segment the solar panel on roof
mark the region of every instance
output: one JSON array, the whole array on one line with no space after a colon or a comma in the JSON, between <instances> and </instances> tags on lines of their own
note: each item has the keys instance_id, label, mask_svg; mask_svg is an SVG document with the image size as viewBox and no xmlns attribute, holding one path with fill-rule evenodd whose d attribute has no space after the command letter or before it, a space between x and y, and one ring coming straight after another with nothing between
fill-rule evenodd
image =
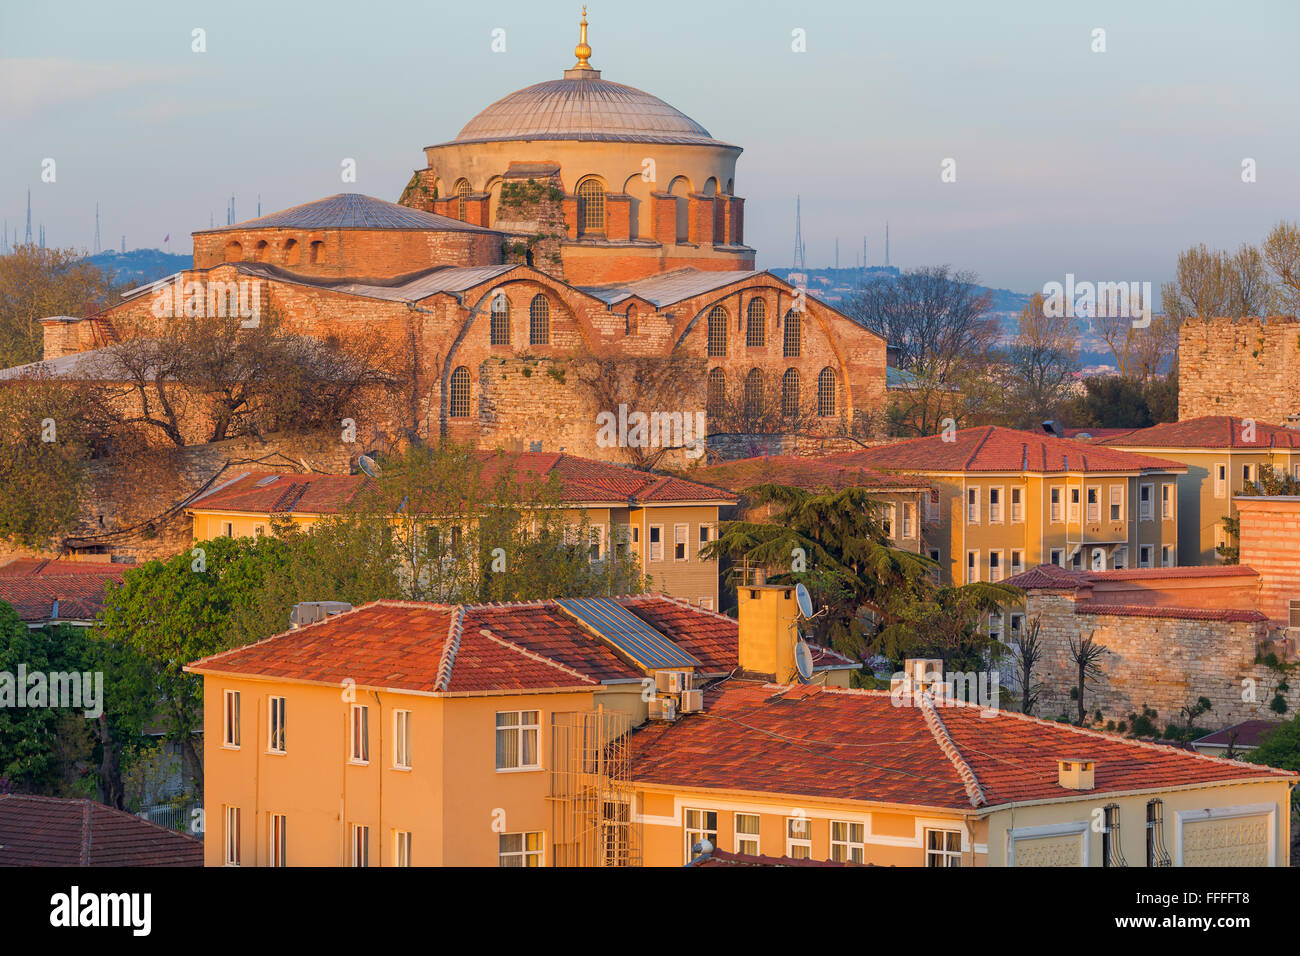
<instances>
[{"instance_id":1,"label":"solar panel on roof","mask_svg":"<svg viewBox=\"0 0 1300 956\"><path fill-rule=\"evenodd\" d=\"M556 603L569 614L595 631L630 658L648 669L699 666L700 662L662 634L612 600L601 598L587 599L559 599Z\"/></svg>"}]
</instances>

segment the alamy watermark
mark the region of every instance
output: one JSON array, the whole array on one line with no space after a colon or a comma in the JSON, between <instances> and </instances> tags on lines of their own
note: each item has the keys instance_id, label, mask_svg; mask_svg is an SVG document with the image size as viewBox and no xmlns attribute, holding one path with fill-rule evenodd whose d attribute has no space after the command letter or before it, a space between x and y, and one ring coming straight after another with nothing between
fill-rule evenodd
<instances>
[{"instance_id":1,"label":"alamy watermark","mask_svg":"<svg viewBox=\"0 0 1300 956\"><path fill-rule=\"evenodd\" d=\"M1044 316L1048 318L1072 317L1087 318L1130 318L1134 328L1146 328L1152 323L1152 282L1076 282L1073 273L1067 273L1064 283L1048 282L1043 285Z\"/></svg>"},{"instance_id":2,"label":"alamy watermark","mask_svg":"<svg viewBox=\"0 0 1300 956\"><path fill-rule=\"evenodd\" d=\"M981 717L993 717L1000 711L1000 676L998 671L964 672L951 672L944 674L931 671L920 682L906 672L896 672L891 683L891 703L897 707L920 707L925 697L933 707L952 707L960 705L978 705L981 709Z\"/></svg>"},{"instance_id":3,"label":"alamy watermark","mask_svg":"<svg viewBox=\"0 0 1300 956\"><path fill-rule=\"evenodd\" d=\"M597 427L596 444L602 448L672 448L683 447L687 458L699 458L705 451L707 432L706 413L702 411L645 412L628 410L627 404L620 404L617 412L605 411L598 413L595 420Z\"/></svg>"},{"instance_id":4,"label":"alamy watermark","mask_svg":"<svg viewBox=\"0 0 1300 956\"><path fill-rule=\"evenodd\" d=\"M38 708L81 709L86 718L97 719L103 712L103 672L28 672L25 663L19 663L16 675L7 671L0 671L0 708Z\"/></svg>"},{"instance_id":5,"label":"alamy watermark","mask_svg":"<svg viewBox=\"0 0 1300 956\"><path fill-rule=\"evenodd\" d=\"M155 289L152 313L157 318L237 317L242 319L241 328L256 328L260 323L260 283L244 279L226 282L210 280L203 282L196 281L184 282L179 276L174 283L162 285Z\"/></svg>"}]
</instances>

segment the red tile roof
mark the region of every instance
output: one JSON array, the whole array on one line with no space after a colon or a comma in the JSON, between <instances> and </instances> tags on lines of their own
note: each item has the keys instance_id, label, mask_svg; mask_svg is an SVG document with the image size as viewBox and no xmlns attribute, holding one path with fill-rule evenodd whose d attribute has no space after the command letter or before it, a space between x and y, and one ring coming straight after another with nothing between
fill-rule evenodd
<instances>
[{"instance_id":1,"label":"red tile roof","mask_svg":"<svg viewBox=\"0 0 1300 956\"><path fill-rule=\"evenodd\" d=\"M1002 582L1021 589L1047 589L1068 590L1098 582L1151 581L1162 581L1186 579L1211 579L1241 577L1259 577L1255 569L1241 565L1228 565L1140 568L1099 571L1071 570L1049 563L1037 566L1006 579Z\"/></svg>"},{"instance_id":2,"label":"red tile roof","mask_svg":"<svg viewBox=\"0 0 1300 956\"><path fill-rule=\"evenodd\" d=\"M1227 747L1230 743L1236 747L1258 747L1265 737L1283 725L1281 721L1249 719L1192 741L1192 745L1222 746Z\"/></svg>"},{"instance_id":3,"label":"red tile roof","mask_svg":"<svg viewBox=\"0 0 1300 956\"><path fill-rule=\"evenodd\" d=\"M1074 590L1087 582L1087 576L1085 572L1067 569L1051 563L1045 563L1004 579L1004 584L1025 590Z\"/></svg>"},{"instance_id":4,"label":"red tile roof","mask_svg":"<svg viewBox=\"0 0 1300 956\"><path fill-rule=\"evenodd\" d=\"M14 607L20 619L30 624L43 623L56 619L54 603L58 601L57 620L72 621L91 621L102 611L106 586L110 583L120 583L127 567L122 565L72 561L44 561L21 559L0 568L0 599Z\"/></svg>"},{"instance_id":5,"label":"red tile roof","mask_svg":"<svg viewBox=\"0 0 1300 956\"><path fill-rule=\"evenodd\" d=\"M1215 759L1003 711L988 716L977 706L897 706L888 692L792 687L733 680L706 691L705 710L670 723L651 723L631 734L631 780L641 784L766 793L969 811L1016 802L1085 796L1059 786L1057 759L1084 756L1097 762L1095 796L1111 792L1265 779L1296 782L1297 773Z\"/></svg>"},{"instance_id":6,"label":"red tile roof","mask_svg":"<svg viewBox=\"0 0 1300 956\"><path fill-rule=\"evenodd\" d=\"M203 846L200 840L89 800L9 794L0 796L0 866L41 866L64 867L104 866L178 867L203 865Z\"/></svg>"},{"instance_id":7,"label":"red tile roof","mask_svg":"<svg viewBox=\"0 0 1300 956\"><path fill-rule=\"evenodd\" d=\"M482 479L488 484L510 464L521 482L540 481L554 475L559 481L561 500L566 503L621 504L670 504L700 501L722 505L734 502L734 495L720 489L681 479L557 453L476 452L483 465ZM242 473L189 503L189 511L230 511L263 514L334 514L344 511L371 482L365 476L254 472Z\"/></svg>"},{"instance_id":8,"label":"red tile roof","mask_svg":"<svg viewBox=\"0 0 1300 956\"><path fill-rule=\"evenodd\" d=\"M0 578L9 577L34 577L84 575L120 579L128 566L113 563L59 558L53 559L18 558L0 567Z\"/></svg>"},{"instance_id":9,"label":"red tile roof","mask_svg":"<svg viewBox=\"0 0 1300 956\"><path fill-rule=\"evenodd\" d=\"M781 455L741 459L695 468L689 473L692 478L738 492L761 484L772 483L802 488L813 491L861 488L876 490L924 489L929 487L928 480L915 476L899 475L821 458Z\"/></svg>"},{"instance_id":10,"label":"red tile roof","mask_svg":"<svg viewBox=\"0 0 1300 956\"><path fill-rule=\"evenodd\" d=\"M1075 614L1089 614L1187 620L1234 622L1259 622L1268 620L1268 616L1254 609L1210 608L1171 606L1156 606L1113 604L1095 601L1075 603Z\"/></svg>"},{"instance_id":11,"label":"red tile roof","mask_svg":"<svg viewBox=\"0 0 1300 956\"><path fill-rule=\"evenodd\" d=\"M1121 435L1096 438L1094 444L1121 448L1220 449L1262 450L1274 448L1289 449L1300 449L1300 431L1273 424L1258 422L1254 423L1254 441L1246 441L1245 419L1229 416L1204 416L1130 431Z\"/></svg>"},{"instance_id":12,"label":"red tile roof","mask_svg":"<svg viewBox=\"0 0 1300 956\"><path fill-rule=\"evenodd\" d=\"M826 461L886 470L904 470L923 474L935 472L1025 472L1037 473L1185 471L1187 466L1175 461L1111 449L1045 434L993 426L959 429L951 442L939 435L917 438L827 457Z\"/></svg>"}]
</instances>

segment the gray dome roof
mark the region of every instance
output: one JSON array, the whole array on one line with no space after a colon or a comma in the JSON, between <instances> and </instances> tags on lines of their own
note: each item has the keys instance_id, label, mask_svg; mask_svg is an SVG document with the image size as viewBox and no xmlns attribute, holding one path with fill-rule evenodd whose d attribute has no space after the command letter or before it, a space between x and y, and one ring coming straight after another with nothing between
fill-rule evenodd
<instances>
[{"instance_id":1,"label":"gray dome roof","mask_svg":"<svg viewBox=\"0 0 1300 956\"><path fill-rule=\"evenodd\" d=\"M542 82L510 94L485 108L464 127L454 142L463 143L522 140L579 140L723 146L730 145L713 139L705 128L659 98L635 88L600 79L598 71L587 71L589 75Z\"/></svg>"},{"instance_id":2,"label":"gray dome roof","mask_svg":"<svg viewBox=\"0 0 1300 956\"><path fill-rule=\"evenodd\" d=\"M444 216L426 212L356 193L343 193L231 225L197 231L202 233L265 228L402 230L456 231L461 232L489 232L493 231Z\"/></svg>"}]
</instances>

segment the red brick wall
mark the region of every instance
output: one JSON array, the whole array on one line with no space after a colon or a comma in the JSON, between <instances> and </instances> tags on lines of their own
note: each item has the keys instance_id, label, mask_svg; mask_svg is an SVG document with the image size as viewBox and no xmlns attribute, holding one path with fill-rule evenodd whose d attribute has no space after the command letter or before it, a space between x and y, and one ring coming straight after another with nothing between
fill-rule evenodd
<instances>
[{"instance_id":1,"label":"red brick wall","mask_svg":"<svg viewBox=\"0 0 1300 956\"><path fill-rule=\"evenodd\" d=\"M1289 600L1300 600L1300 500L1257 497L1239 497L1234 499L1240 518L1240 563L1261 573L1259 609L1273 621L1285 626L1289 615Z\"/></svg>"}]
</instances>

